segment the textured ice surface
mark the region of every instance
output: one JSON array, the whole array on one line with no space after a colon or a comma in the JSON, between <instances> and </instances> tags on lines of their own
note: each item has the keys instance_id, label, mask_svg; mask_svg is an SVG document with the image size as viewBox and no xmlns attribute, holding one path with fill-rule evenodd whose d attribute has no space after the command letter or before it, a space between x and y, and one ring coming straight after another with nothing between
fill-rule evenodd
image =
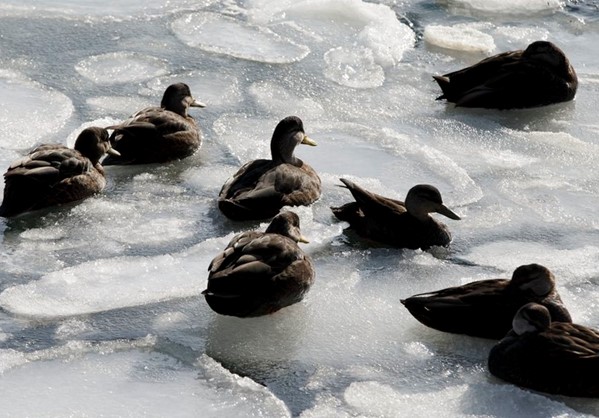
<instances>
[{"instance_id":1,"label":"textured ice surface","mask_svg":"<svg viewBox=\"0 0 599 418\"><path fill-rule=\"evenodd\" d=\"M4 94L3 104L0 108L0 146L4 149L23 149L27 150L37 143L47 138L47 136L57 132L63 126L74 110L71 100L63 94L31 80L16 72L0 69L0 89Z\"/></svg>"},{"instance_id":2,"label":"textured ice surface","mask_svg":"<svg viewBox=\"0 0 599 418\"><path fill-rule=\"evenodd\" d=\"M117 52L92 56L81 61L76 66L76 70L85 77L99 84L109 84L141 81L166 74L168 71L168 64L162 60L154 57L131 52Z\"/></svg>"},{"instance_id":3,"label":"textured ice surface","mask_svg":"<svg viewBox=\"0 0 599 418\"><path fill-rule=\"evenodd\" d=\"M230 373L209 357L203 355L194 365L186 364L166 354L136 348L136 344L114 343L95 347L83 343L40 353L31 353L23 358L25 365L17 369L11 368L3 374L0 384L3 392L13 400L2 407L5 416L28 416L50 417L67 415L84 416L122 416L125 410L129 416L161 416L184 417L194 416L213 417L233 417L242 415L283 417L291 415L284 404L265 388L247 378ZM10 353L0 353L3 363L9 364ZM40 371L45 375L45 379L38 379ZM36 398L35 404L27 401L32 397ZM34 363L28 363L36 357L41 357ZM153 346L149 339L146 348Z\"/></svg>"},{"instance_id":4,"label":"textured ice surface","mask_svg":"<svg viewBox=\"0 0 599 418\"><path fill-rule=\"evenodd\" d=\"M182 41L189 45L210 52L229 55L233 57L254 61L277 64L291 63L303 59L310 51L308 47L295 43L291 40L285 39L268 29L246 24L230 17L213 13L194 13L175 20L172 24L173 30Z\"/></svg>"},{"instance_id":5,"label":"textured ice surface","mask_svg":"<svg viewBox=\"0 0 599 418\"><path fill-rule=\"evenodd\" d=\"M455 50L474 52L491 53L495 48L495 44L492 36L480 30L485 28L485 25L475 24L458 24L453 26L431 25L426 27L424 33L424 40L430 44L443 48Z\"/></svg>"},{"instance_id":6,"label":"textured ice surface","mask_svg":"<svg viewBox=\"0 0 599 418\"><path fill-rule=\"evenodd\" d=\"M529 0L525 1L517 0L443 0L443 3L447 3L450 9L465 10L487 13L516 14L524 14L534 12L545 12L557 10L563 7L563 2L559 0Z\"/></svg>"}]
</instances>

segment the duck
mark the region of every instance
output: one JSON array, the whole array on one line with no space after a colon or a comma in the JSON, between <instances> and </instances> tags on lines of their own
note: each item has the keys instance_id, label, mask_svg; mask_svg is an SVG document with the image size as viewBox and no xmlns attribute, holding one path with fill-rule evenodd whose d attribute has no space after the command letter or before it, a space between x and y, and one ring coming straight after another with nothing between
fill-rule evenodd
<instances>
[{"instance_id":1,"label":"duck","mask_svg":"<svg viewBox=\"0 0 599 418\"><path fill-rule=\"evenodd\" d=\"M554 321L550 312L545 306L532 302L521 307L514 316L512 330L491 349L488 358L488 368L491 374L505 381L533 390L553 394L577 397L599 397L599 330L573 323Z\"/></svg>"},{"instance_id":2,"label":"duck","mask_svg":"<svg viewBox=\"0 0 599 418\"><path fill-rule=\"evenodd\" d=\"M85 129L78 135L73 150L61 144L42 144L35 148L27 155L13 162L4 174L5 185L3 199L0 209L0 217L13 217L28 212L44 208L85 199L103 190L106 184L105 175L100 160L106 153L114 155L119 154L111 147L108 131L100 127L90 127Z\"/></svg>"},{"instance_id":3,"label":"duck","mask_svg":"<svg viewBox=\"0 0 599 418\"><path fill-rule=\"evenodd\" d=\"M294 156L294 151L297 145L302 144L316 147L317 143L305 134L302 120L296 116L288 116L278 123L273 133L270 144L271 152L271 159L257 159L244 164L233 176L228 179L222 187L217 200L220 211L228 218L237 221L269 219L276 215L284 206L307 206L318 200L321 195L321 181L315 170L300 159Z\"/></svg>"},{"instance_id":4,"label":"duck","mask_svg":"<svg viewBox=\"0 0 599 418\"><path fill-rule=\"evenodd\" d=\"M563 51L550 41L537 41L530 44L526 49L506 52L487 58L469 67L440 76L432 76L444 93L436 99L444 99L460 107L499 109L530 108L574 100L578 84L576 72Z\"/></svg>"},{"instance_id":5,"label":"duck","mask_svg":"<svg viewBox=\"0 0 599 418\"><path fill-rule=\"evenodd\" d=\"M119 124L107 127L113 131L110 137L113 148L119 152L120 156L109 156L104 160L103 165L123 165L161 163L185 158L195 153L201 147L202 137L200 129L194 119L187 114L189 107L195 107L204 108L205 104L194 99L188 85L184 83L175 83L167 87L162 98L160 107L148 107L139 111L126 120Z\"/></svg>"},{"instance_id":6,"label":"duck","mask_svg":"<svg viewBox=\"0 0 599 418\"><path fill-rule=\"evenodd\" d=\"M274 217L264 232L256 231L246 231L234 236L224 250L210 262L207 289L202 292L210 308L219 314L245 318L271 314L287 306L300 302L315 280L315 270L311 260L297 244L309 242L300 233L300 221L296 212L284 211Z\"/></svg>"},{"instance_id":7,"label":"duck","mask_svg":"<svg viewBox=\"0 0 599 418\"><path fill-rule=\"evenodd\" d=\"M355 201L339 207L331 207L333 214L340 220L348 222L353 230L361 237L393 247L426 250L433 246L448 246L451 241L451 234L447 226L431 217L429 213L436 212L454 220L460 220L460 217L443 204L441 195L438 189L432 185L424 184L417 184L409 190L404 202L379 195L366 190L349 180L341 178L340 180L353 196Z\"/></svg>"},{"instance_id":8,"label":"duck","mask_svg":"<svg viewBox=\"0 0 599 418\"><path fill-rule=\"evenodd\" d=\"M537 264L520 265L514 271L511 279L491 279L472 282L464 285L412 296L400 301L418 321L427 326L441 331L498 340L504 337L512 328L512 320L519 308L530 302L541 304L549 311L553 320L563 322L572 322L572 318L562 301L556 288L554 275L547 267Z\"/></svg>"}]
</instances>

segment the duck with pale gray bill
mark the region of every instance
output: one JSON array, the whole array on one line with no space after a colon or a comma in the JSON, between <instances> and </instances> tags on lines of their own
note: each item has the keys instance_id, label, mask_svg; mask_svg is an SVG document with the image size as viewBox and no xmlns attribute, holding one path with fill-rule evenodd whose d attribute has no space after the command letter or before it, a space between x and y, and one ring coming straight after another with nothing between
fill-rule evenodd
<instances>
[{"instance_id":1,"label":"duck with pale gray bill","mask_svg":"<svg viewBox=\"0 0 599 418\"><path fill-rule=\"evenodd\" d=\"M108 132L104 128L90 127L82 131L77 138L73 150L61 144L44 144L37 147L27 155L12 163L4 175L5 184L3 201L0 207L0 216L11 217L27 212L62 204L78 201L89 197L103 190L106 184L104 172L99 160L106 154L118 155L118 152L111 148Z\"/></svg>"},{"instance_id":2,"label":"duck with pale gray bill","mask_svg":"<svg viewBox=\"0 0 599 418\"><path fill-rule=\"evenodd\" d=\"M513 319L513 329L491 349L488 360L489 371L496 377L525 388L547 393L578 397L599 397L599 331L582 325L554 320L550 312L544 305L529 303L520 308Z\"/></svg>"},{"instance_id":3,"label":"duck with pale gray bill","mask_svg":"<svg viewBox=\"0 0 599 418\"><path fill-rule=\"evenodd\" d=\"M409 190L404 202L379 195L366 190L354 183L346 179L339 179L353 195L355 201L339 207L330 207L337 218L350 224L350 228L362 237L376 242L400 248L419 249L426 250L433 246L447 246L451 241L451 234L447 226L431 217L429 213L436 212L458 221L460 217L444 205L439 190L433 186L424 184L416 185Z\"/></svg>"},{"instance_id":4,"label":"duck with pale gray bill","mask_svg":"<svg viewBox=\"0 0 599 418\"><path fill-rule=\"evenodd\" d=\"M514 271L511 279L491 279L472 282L464 285L416 295L401 301L414 317L424 325L442 331L492 339L502 339L512 327L512 320L519 308L530 302L536 302L546 307L555 321L571 322L571 317L556 289L554 275L545 267L538 264L521 265Z\"/></svg>"},{"instance_id":5,"label":"duck with pale gray bill","mask_svg":"<svg viewBox=\"0 0 599 418\"><path fill-rule=\"evenodd\" d=\"M437 100L444 99L461 107L506 109L535 107L574 100L578 84L577 75L564 52L551 42L537 41L530 44L526 49L502 53L485 59L469 67L440 76L433 76L444 93Z\"/></svg>"},{"instance_id":6,"label":"duck with pale gray bill","mask_svg":"<svg viewBox=\"0 0 599 418\"><path fill-rule=\"evenodd\" d=\"M218 198L218 207L224 215L233 220L255 220L272 218L285 206L309 206L321 197L321 180L313 168L294 155L295 146L302 144L316 146L316 142L305 134L302 120L295 116L289 116L280 121L277 125L273 133L270 144L271 152L271 159L256 159L245 164L223 185Z\"/></svg>"},{"instance_id":7,"label":"duck with pale gray bill","mask_svg":"<svg viewBox=\"0 0 599 418\"><path fill-rule=\"evenodd\" d=\"M290 305L300 302L314 281L315 273L312 261L296 243L301 242L309 242L301 235L299 217L293 212L285 211L274 217L265 232L253 231L244 232L234 236L225 249L210 262L207 288L203 293L208 304L218 314L242 317L252 317L270 314Z\"/></svg>"},{"instance_id":8,"label":"duck with pale gray bill","mask_svg":"<svg viewBox=\"0 0 599 418\"><path fill-rule=\"evenodd\" d=\"M202 140L201 130L194 119L188 115L189 107L202 107L206 105L194 99L187 84L178 83L168 86L164 93L160 107L150 107L142 109L120 124L106 127L114 131L110 138L114 148L122 155L118 156L110 156L104 161L104 165L115 165L161 163L185 158L191 156L200 148Z\"/></svg>"}]
</instances>

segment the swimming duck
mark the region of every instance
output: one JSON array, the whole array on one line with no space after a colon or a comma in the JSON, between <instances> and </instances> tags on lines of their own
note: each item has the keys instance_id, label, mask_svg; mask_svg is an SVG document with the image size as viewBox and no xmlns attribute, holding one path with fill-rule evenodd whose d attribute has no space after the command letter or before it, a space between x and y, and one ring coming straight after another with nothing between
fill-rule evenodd
<instances>
[{"instance_id":1,"label":"swimming duck","mask_svg":"<svg viewBox=\"0 0 599 418\"><path fill-rule=\"evenodd\" d=\"M520 307L530 302L535 302L547 307L554 321L571 322L571 316L563 304L555 286L555 278L547 268L538 264L521 265L513 272L512 279L492 279L472 282L465 285L413 296L401 301L414 317L426 326L442 331L492 339L502 339L511 328L513 317Z\"/></svg>"},{"instance_id":2,"label":"swimming duck","mask_svg":"<svg viewBox=\"0 0 599 418\"><path fill-rule=\"evenodd\" d=\"M200 147L202 138L200 130L194 119L187 114L188 107L206 107L203 103L196 101L192 96L188 85L183 83L169 85L164 93L160 107L150 107L142 109L120 124L108 127L114 130L110 138L114 148L120 153L121 157L108 156L102 164L106 165L159 163L184 158L190 156Z\"/></svg>"},{"instance_id":3,"label":"swimming duck","mask_svg":"<svg viewBox=\"0 0 599 418\"><path fill-rule=\"evenodd\" d=\"M253 317L269 314L301 301L314 281L314 268L310 258L298 247L297 242L308 242L300 233L299 217L293 212L285 211L274 217L265 232L247 231L234 236L225 249L213 259L209 266L208 287L203 293L207 302L212 309L219 314L241 317Z\"/></svg>"},{"instance_id":4,"label":"swimming duck","mask_svg":"<svg viewBox=\"0 0 599 418\"><path fill-rule=\"evenodd\" d=\"M457 106L504 109L534 107L572 100L576 93L578 82L576 73L562 50L552 43L545 41L537 41L530 44L526 49L502 53L485 59L472 66L440 76L433 76L443 91L443 95L436 99L445 99Z\"/></svg>"},{"instance_id":5,"label":"swimming duck","mask_svg":"<svg viewBox=\"0 0 599 418\"><path fill-rule=\"evenodd\" d=\"M38 146L26 156L13 162L4 175L5 185L3 202L0 208L0 216L11 217L27 212L55 205L81 200L101 191L106 185L103 168L98 161L107 153L118 155L111 147L107 130L99 127L90 127L81 132L75 142L74 149L58 144L46 144Z\"/></svg>"},{"instance_id":6,"label":"swimming duck","mask_svg":"<svg viewBox=\"0 0 599 418\"><path fill-rule=\"evenodd\" d=\"M491 349L488 360L488 368L493 375L504 380L526 388L548 393L580 397L599 397L599 331L577 324L553 321L549 310L544 306L530 302L519 309L513 320L513 329Z\"/></svg>"},{"instance_id":7,"label":"swimming duck","mask_svg":"<svg viewBox=\"0 0 599 418\"><path fill-rule=\"evenodd\" d=\"M321 194L321 181L314 169L293 155L295 147L300 144L314 146L317 144L305 134L302 120L295 116L289 116L280 121L274 131L270 145L272 159L260 159L251 161L242 166L223 186L218 196L218 208L229 218L235 220L253 220L270 218L276 215L283 206L294 206L309 205L318 200Z\"/></svg>"},{"instance_id":8,"label":"swimming duck","mask_svg":"<svg viewBox=\"0 0 599 418\"><path fill-rule=\"evenodd\" d=\"M433 186L424 184L416 185L409 190L405 202L388 198L368 191L346 179L339 179L351 193L356 201L344 205L340 207L332 207L333 214L339 219L348 222L358 235L381 243L401 248L420 249L427 249L433 246L447 246L451 240L451 235L446 225L442 224L431 217L429 213L436 212L458 221L460 217L444 205L439 190Z\"/></svg>"}]
</instances>

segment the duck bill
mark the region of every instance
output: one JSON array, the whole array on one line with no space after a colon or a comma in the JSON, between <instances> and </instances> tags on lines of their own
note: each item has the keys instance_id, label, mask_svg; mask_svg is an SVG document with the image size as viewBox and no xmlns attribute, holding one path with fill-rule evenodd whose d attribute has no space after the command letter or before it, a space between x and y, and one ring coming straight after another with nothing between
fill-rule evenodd
<instances>
[{"instance_id":1,"label":"duck bill","mask_svg":"<svg viewBox=\"0 0 599 418\"><path fill-rule=\"evenodd\" d=\"M120 152L119 152L113 148L109 148L106 152L110 155L119 157L121 156Z\"/></svg>"},{"instance_id":2,"label":"duck bill","mask_svg":"<svg viewBox=\"0 0 599 418\"><path fill-rule=\"evenodd\" d=\"M305 135L301 143L302 144L313 146L317 146L317 143L306 135Z\"/></svg>"},{"instance_id":3,"label":"duck bill","mask_svg":"<svg viewBox=\"0 0 599 418\"><path fill-rule=\"evenodd\" d=\"M305 243L309 243L309 240L302 235L300 235L298 242Z\"/></svg>"},{"instance_id":4,"label":"duck bill","mask_svg":"<svg viewBox=\"0 0 599 418\"><path fill-rule=\"evenodd\" d=\"M456 214L444 205L440 205L437 209L436 212L441 214L451 219L456 220L460 220L461 218Z\"/></svg>"},{"instance_id":5,"label":"duck bill","mask_svg":"<svg viewBox=\"0 0 599 418\"><path fill-rule=\"evenodd\" d=\"M197 107L202 108L207 107L205 106L207 105L202 102L198 101L195 99L193 99L189 106L192 107Z\"/></svg>"}]
</instances>

